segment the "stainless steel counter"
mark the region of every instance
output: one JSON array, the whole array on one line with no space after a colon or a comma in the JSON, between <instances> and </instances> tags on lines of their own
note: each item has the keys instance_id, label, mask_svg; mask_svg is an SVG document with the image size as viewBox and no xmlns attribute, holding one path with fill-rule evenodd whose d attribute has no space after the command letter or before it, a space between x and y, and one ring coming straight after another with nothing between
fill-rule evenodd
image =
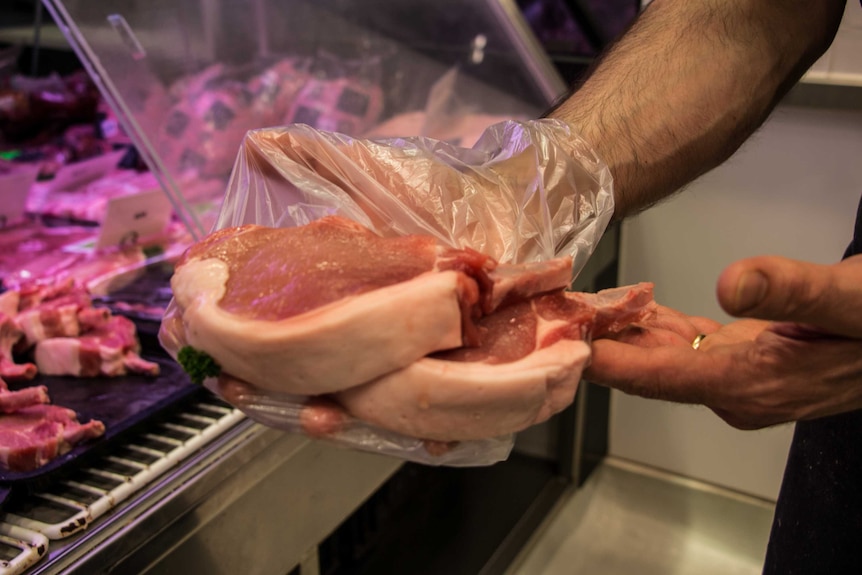
<instances>
[{"instance_id":1,"label":"stainless steel counter","mask_svg":"<svg viewBox=\"0 0 862 575\"><path fill-rule=\"evenodd\" d=\"M774 509L773 503L706 483L612 457L607 457L580 490L569 489L504 575L556 575L576 573L611 575L690 575L760 575Z\"/></svg>"},{"instance_id":2,"label":"stainless steel counter","mask_svg":"<svg viewBox=\"0 0 862 575\"><path fill-rule=\"evenodd\" d=\"M780 104L787 106L814 107L812 108L843 110L858 111L862 110L862 84L852 84L830 83L803 79L792 88Z\"/></svg>"},{"instance_id":3,"label":"stainless steel counter","mask_svg":"<svg viewBox=\"0 0 862 575\"><path fill-rule=\"evenodd\" d=\"M245 419L228 432L97 521L85 531L64 540L52 541L47 555L27 574L69 573L93 575L99 573L142 573L273 574L284 575L305 560L303 575L314 572L315 546L397 470L402 462L388 457L352 451L267 428Z\"/></svg>"}]
</instances>

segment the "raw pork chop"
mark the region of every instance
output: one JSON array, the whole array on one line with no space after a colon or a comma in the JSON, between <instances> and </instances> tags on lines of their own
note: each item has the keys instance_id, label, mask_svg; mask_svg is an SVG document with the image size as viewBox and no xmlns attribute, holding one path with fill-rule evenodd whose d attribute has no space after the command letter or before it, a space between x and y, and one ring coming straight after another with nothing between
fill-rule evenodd
<instances>
[{"instance_id":1,"label":"raw pork chop","mask_svg":"<svg viewBox=\"0 0 862 575\"><path fill-rule=\"evenodd\" d=\"M12 414L0 415L0 467L14 471L30 471L69 451L74 445L86 439L98 437L104 433L104 425L95 419L83 425L78 422L74 411L54 405L37 405L22 409Z\"/></svg>"},{"instance_id":2,"label":"raw pork chop","mask_svg":"<svg viewBox=\"0 0 862 575\"><path fill-rule=\"evenodd\" d=\"M46 375L71 375L85 377L124 375L128 373L140 373L148 375L159 375L159 365L145 360L139 356L140 348L134 323L124 316L111 316L107 321L77 337L55 337L41 341L36 345L34 356L39 372Z\"/></svg>"},{"instance_id":3,"label":"raw pork chop","mask_svg":"<svg viewBox=\"0 0 862 575\"><path fill-rule=\"evenodd\" d=\"M48 403L49 399L46 386L41 386L28 387L15 391L10 391L6 388L4 383L0 380L0 413L12 413L28 406Z\"/></svg>"},{"instance_id":4,"label":"raw pork chop","mask_svg":"<svg viewBox=\"0 0 862 575\"><path fill-rule=\"evenodd\" d=\"M429 453L440 455L460 441L490 438L506 434L543 422L572 403L582 372L591 354L586 339L618 331L653 314L652 284L645 283L591 294L556 291L502 308L477 322L481 345L439 352L371 382L328 395L307 399L266 392L223 372L216 381L219 394L266 425L299 430L313 437L336 437L359 421L422 440ZM293 421L285 421L285 413L298 412Z\"/></svg>"},{"instance_id":5,"label":"raw pork chop","mask_svg":"<svg viewBox=\"0 0 862 575\"><path fill-rule=\"evenodd\" d=\"M570 278L571 259L507 266L474 251L443 248L427 235L384 239L344 218L329 217L299 228L275 229L250 226L221 230L190 249L178 266L173 284L178 312L164 323L160 335L166 348L174 353L187 344L212 356L222 369L217 381L219 392L232 403L277 426L290 406L309 400L294 419L308 435L335 435L357 420L445 447L452 442L495 437L543 422L572 402L583 370L590 358L589 338L622 329L654 312L651 283L587 294L564 292Z\"/></svg>"},{"instance_id":6,"label":"raw pork chop","mask_svg":"<svg viewBox=\"0 0 862 575\"><path fill-rule=\"evenodd\" d=\"M558 291L503 308L479 321L482 344L474 349L466 347L434 354L372 382L340 392L334 396L350 415L383 428L409 436L446 442L487 438L521 430L544 421L573 402L583 369L588 363L590 352L586 339L615 331L650 314L654 308L651 283L589 294ZM330 421L322 416L318 406L315 420Z\"/></svg>"},{"instance_id":7,"label":"raw pork chop","mask_svg":"<svg viewBox=\"0 0 862 575\"><path fill-rule=\"evenodd\" d=\"M71 280L43 285L35 284L22 290L20 307L16 319L24 332L25 340L22 347L28 348L40 341L55 337L78 336L85 327L98 325L107 319L110 311L105 308L93 308L90 296L84 288Z\"/></svg>"},{"instance_id":8,"label":"raw pork chop","mask_svg":"<svg viewBox=\"0 0 862 575\"><path fill-rule=\"evenodd\" d=\"M277 229L251 225L218 231L192 247L178 264L171 283L179 313L164 321L159 335L164 347L174 353L187 344L214 357L225 372L261 388L284 393L315 395L346 389L407 366L431 352L479 344L476 320L502 306L567 286L571 278L571 258L562 258L539 264L501 265L475 250L443 248L430 236L383 238L345 218L330 216L297 228Z\"/></svg>"}]
</instances>

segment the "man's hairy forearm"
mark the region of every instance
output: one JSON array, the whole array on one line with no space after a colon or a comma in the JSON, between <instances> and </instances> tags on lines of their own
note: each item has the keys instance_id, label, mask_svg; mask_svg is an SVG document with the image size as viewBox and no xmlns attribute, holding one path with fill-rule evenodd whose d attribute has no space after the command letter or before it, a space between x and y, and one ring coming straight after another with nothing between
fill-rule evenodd
<instances>
[{"instance_id":1,"label":"man's hairy forearm","mask_svg":"<svg viewBox=\"0 0 862 575\"><path fill-rule=\"evenodd\" d=\"M615 178L616 219L636 212L662 199L728 158L764 120L782 96L830 45L843 12L844 0L655 0L643 13L629 32L603 57L582 87L549 115L571 124L608 164Z\"/></svg>"}]
</instances>

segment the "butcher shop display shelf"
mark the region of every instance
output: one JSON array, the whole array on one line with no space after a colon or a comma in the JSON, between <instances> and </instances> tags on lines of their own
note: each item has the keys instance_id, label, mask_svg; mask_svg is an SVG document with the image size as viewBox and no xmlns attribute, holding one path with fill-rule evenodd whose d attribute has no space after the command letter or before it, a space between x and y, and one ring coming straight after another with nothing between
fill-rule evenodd
<instances>
[{"instance_id":1,"label":"butcher shop display shelf","mask_svg":"<svg viewBox=\"0 0 862 575\"><path fill-rule=\"evenodd\" d=\"M244 416L237 410L214 401L196 403L191 410L181 412L116 446L103 456L76 469L74 473L36 491L25 501L10 504L5 513L0 514L1 521L42 534L51 540L63 539L85 529L94 521L149 483L242 420Z\"/></svg>"},{"instance_id":2,"label":"butcher shop display shelf","mask_svg":"<svg viewBox=\"0 0 862 575\"><path fill-rule=\"evenodd\" d=\"M72 527L57 540L6 522L8 518L0 514L0 536L10 529L19 537L2 542L20 548L22 553L35 542L37 556L21 571L1 571L2 575L90 574L95 573L290 573L314 547L398 469L399 461L381 456L344 450L292 434L284 434L243 418L184 455L179 465L170 462L162 472L112 504L103 516L92 520L82 527ZM82 487L76 483L72 486L61 484L45 487L48 500L33 503L31 513L60 515L62 506L49 501L82 498L81 491L109 491L102 482ZM272 549L271 533L279 533L277 553ZM333 472L348 465L351 474ZM55 495L72 490L75 494ZM95 500L92 496L79 505Z\"/></svg>"},{"instance_id":3,"label":"butcher shop display shelf","mask_svg":"<svg viewBox=\"0 0 862 575\"><path fill-rule=\"evenodd\" d=\"M430 136L469 147L486 127L502 119L539 116L565 89L563 81L531 33L514 0L286 0L157 0L119 4L110 0L45 0L45 4L172 203L176 214L195 238L209 231L242 141L248 130L299 122L357 137Z\"/></svg>"},{"instance_id":4,"label":"butcher shop display shelf","mask_svg":"<svg viewBox=\"0 0 862 575\"><path fill-rule=\"evenodd\" d=\"M0 522L0 575L17 575L25 573L27 569L40 560L46 553L48 549L48 538L40 533L5 523Z\"/></svg>"},{"instance_id":5,"label":"butcher shop display shelf","mask_svg":"<svg viewBox=\"0 0 862 575\"><path fill-rule=\"evenodd\" d=\"M202 397L161 421L155 422L99 455L80 462L72 471L40 481L36 487L22 486L29 492L23 497L8 497L0 514L0 575L15 575L25 572L51 551L57 543L87 530L95 522L143 489L156 483L160 477L245 420L240 411L230 407L218 400Z\"/></svg>"}]
</instances>

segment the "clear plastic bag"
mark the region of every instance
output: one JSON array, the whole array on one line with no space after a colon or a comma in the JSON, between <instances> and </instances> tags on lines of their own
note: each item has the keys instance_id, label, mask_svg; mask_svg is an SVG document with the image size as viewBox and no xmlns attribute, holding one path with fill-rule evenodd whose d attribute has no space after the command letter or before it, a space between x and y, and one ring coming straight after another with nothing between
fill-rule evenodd
<instances>
[{"instance_id":1,"label":"clear plastic bag","mask_svg":"<svg viewBox=\"0 0 862 575\"><path fill-rule=\"evenodd\" d=\"M608 169L587 144L564 123L554 120L508 121L490 126L473 148L462 148L425 137L362 140L335 133L321 132L304 125L248 132L235 164L216 229L251 223L275 227L301 226L326 215L343 215L384 235L429 234L448 246L473 248L505 263L544 261L560 255L573 256L575 273L582 268L603 233L613 213L612 178Z\"/></svg>"},{"instance_id":2,"label":"clear plastic bag","mask_svg":"<svg viewBox=\"0 0 862 575\"><path fill-rule=\"evenodd\" d=\"M368 424L350 416L335 403L324 400L261 391L243 382L211 379L206 380L206 387L240 409L254 420L267 426L324 440L343 446L396 457L403 459L431 465L466 466L489 465L507 458L513 446L513 436L509 435L476 441L444 442L420 439L397 433ZM319 424L315 426L318 430L325 429L326 433L310 432L308 423L311 418L325 419L323 426Z\"/></svg>"},{"instance_id":3,"label":"clear plastic bag","mask_svg":"<svg viewBox=\"0 0 862 575\"><path fill-rule=\"evenodd\" d=\"M419 234L434 236L442 245L479 250L503 263L541 262L564 255L573 257L573 278L585 263L604 232L613 212L612 180L608 170L591 148L563 123L552 119L522 122L508 121L489 127L473 148L461 148L425 137L362 140L297 125L249 132L239 153L215 229L251 224L273 227L302 226L329 214L347 217L386 237ZM382 430L354 419L335 405L323 413L340 421L325 437L345 446L384 453L432 465L488 465L507 458L514 442L512 435L443 445ZM264 393L246 384L230 393L213 377L205 383L256 421L290 431L309 432L304 420L317 398ZM186 342L181 310L174 300L165 317L160 335L163 346L175 357Z\"/></svg>"}]
</instances>

